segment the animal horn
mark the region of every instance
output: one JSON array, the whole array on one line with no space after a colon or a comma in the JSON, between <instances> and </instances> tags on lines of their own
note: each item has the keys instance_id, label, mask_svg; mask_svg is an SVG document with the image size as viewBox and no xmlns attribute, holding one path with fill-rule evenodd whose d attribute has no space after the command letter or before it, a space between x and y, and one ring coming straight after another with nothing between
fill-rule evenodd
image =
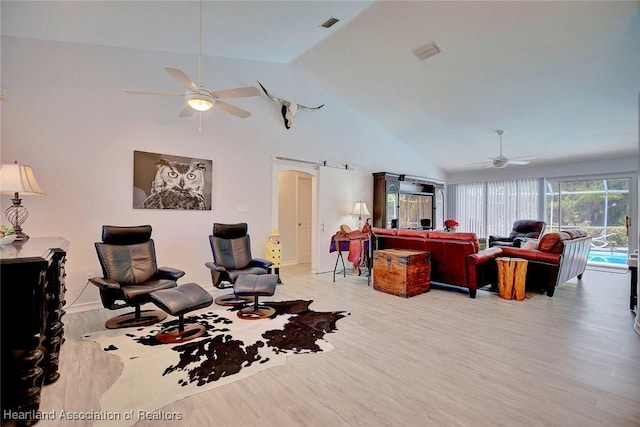
<instances>
[{"instance_id":1,"label":"animal horn","mask_svg":"<svg viewBox=\"0 0 640 427\"><path fill-rule=\"evenodd\" d=\"M309 107L298 104L298 108L308 110L316 110L321 108L326 104L319 105L321 106L313 107Z\"/></svg>"},{"instance_id":2,"label":"animal horn","mask_svg":"<svg viewBox=\"0 0 640 427\"><path fill-rule=\"evenodd\" d=\"M280 102L280 100L271 95L267 90L261 83L262 82L257 81L260 86L266 95L268 97L273 101Z\"/></svg>"}]
</instances>

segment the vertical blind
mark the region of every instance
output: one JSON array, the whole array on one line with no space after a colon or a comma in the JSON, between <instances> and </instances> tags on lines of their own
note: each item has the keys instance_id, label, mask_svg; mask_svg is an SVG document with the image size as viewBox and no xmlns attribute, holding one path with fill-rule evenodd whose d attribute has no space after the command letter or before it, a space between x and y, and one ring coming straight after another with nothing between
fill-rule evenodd
<instances>
[{"instance_id":1,"label":"vertical blind","mask_svg":"<svg viewBox=\"0 0 640 427\"><path fill-rule=\"evenodd\" d=\"M451 186L454 194L455 205L453 211L460 226L460 231L474 232L480 237L485 237L491 235L509 235L514 222L519 219L539 219L542 204L541 179L532 179L504 180L480 183L456 184Z\"/></svg>"},{"instance_id":2,"label":"vertical blind","mask_svg":"<svg viewBox=\"0 0 640 427\"><path fill-rule=\"evenodd\" d=\"M479 236L484 236L486 228L485 221L485 184L481 183L472 183L470 184L462 184L454 185L455 199L455 219L459 222L459 231L465 231L474 232Z\"/></svg>"}]
</instances>

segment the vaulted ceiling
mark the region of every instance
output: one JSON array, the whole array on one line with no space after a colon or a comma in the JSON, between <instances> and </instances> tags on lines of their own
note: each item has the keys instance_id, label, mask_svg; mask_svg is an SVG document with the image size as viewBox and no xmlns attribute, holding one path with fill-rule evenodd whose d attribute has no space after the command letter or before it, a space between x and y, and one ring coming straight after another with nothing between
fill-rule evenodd
<instances>
[{"instance_id":1,"label":"vaulted ceiling","mask_svg":"<svg viewBox=\"0 0 640 427\"><path fill-rule=\"evenodd\" d=\"M498 129L504 129L504 154L508 157L535 156L532 166L557 162L638 156L638 116L640 85L640 2L456 1L386 1L206 1L204 7L203 54L292 64L312 77L317 83L421 153L445 171L452 173L486 166L477 163L498 155ZM1 34L9 36L197 54L199 1L6 1L0 2ZM441 52L423 61L418 60L413 51L433 42ZM331 17L341 20L328 30L320 25Z\"/></svg>"}]
</instances>

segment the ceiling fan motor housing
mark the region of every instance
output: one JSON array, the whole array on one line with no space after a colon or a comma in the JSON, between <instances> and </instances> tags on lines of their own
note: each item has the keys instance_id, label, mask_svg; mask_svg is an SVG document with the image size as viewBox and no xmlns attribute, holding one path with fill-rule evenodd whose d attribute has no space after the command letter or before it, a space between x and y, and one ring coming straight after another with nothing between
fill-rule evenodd
<instances>
[{"instance_id":1,"label":"ceiling fan motor housing","mask_svg":"<svg viewBox=\"0 0 640 427\"><path fill-rule=\"evenodd\" d=\"M502 168L506 167L509 162L509 159L502 157L498 157L493 160L493 163L494 167L498 168Z\"/></svg>"}]
</instances>

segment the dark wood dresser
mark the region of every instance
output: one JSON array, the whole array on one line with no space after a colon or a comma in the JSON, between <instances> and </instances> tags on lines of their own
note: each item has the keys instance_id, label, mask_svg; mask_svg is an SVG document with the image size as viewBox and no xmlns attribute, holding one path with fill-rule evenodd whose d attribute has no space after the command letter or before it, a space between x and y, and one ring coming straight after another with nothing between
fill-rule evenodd
<instances>
[{"instance_id":1,"label":"dark wood dresser","mask_svg":"<svg viewBox=\"0 0 640 427\"><path fill-rule=\"evenodd\" d=\"M0 323L2 425L31 425L39 420L40 393L43 385L55 382L59 377L58 368L59 352L64 339L64 326L61 319L64 314L65 272L66 253L71 243L61 237L51 237L33 238L0 247Z\"/></svg>"}]
</instances>

